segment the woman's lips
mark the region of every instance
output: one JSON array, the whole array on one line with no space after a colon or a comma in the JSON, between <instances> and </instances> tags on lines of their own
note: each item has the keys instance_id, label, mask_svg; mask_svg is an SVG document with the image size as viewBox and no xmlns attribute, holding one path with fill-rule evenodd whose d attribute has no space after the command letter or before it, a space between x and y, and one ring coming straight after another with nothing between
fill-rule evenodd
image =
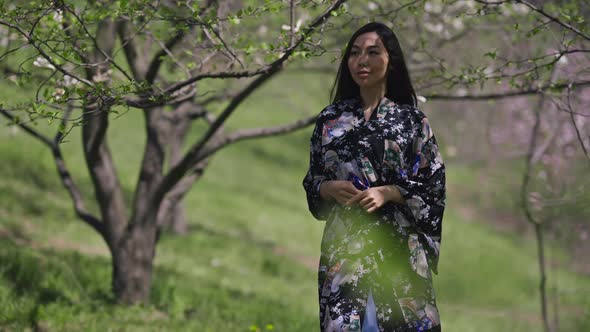
<instances>
[{"instance_id":1,"label":"woman's lips","mask_svg":"<svg viewBox=\"0 0 590 332\"><path fill-rule=\"evenodd\" d=\"M365 78L368 77L369 73L368 71L359 71L361 72L357 72L357 76L361 78Z\"/></svg>"}]
</instances>

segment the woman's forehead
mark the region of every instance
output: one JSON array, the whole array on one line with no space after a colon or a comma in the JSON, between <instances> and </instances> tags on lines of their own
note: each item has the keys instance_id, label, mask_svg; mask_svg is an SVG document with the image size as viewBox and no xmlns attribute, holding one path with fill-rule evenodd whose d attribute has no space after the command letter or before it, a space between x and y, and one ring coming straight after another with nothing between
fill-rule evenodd
<instances>
[{"instance_id":1,"label":"woman's forehead","mask_svg":"<svg viewBox=\"0 0 590 332\"><path fill-rule=\"evenodd\" d=\"M365 47L376 46L383 46L383 45L379 36L376 32L368 32L358 36L354 41L352 46L361 47L361 48Z\"/></svg>"}]
</instances>

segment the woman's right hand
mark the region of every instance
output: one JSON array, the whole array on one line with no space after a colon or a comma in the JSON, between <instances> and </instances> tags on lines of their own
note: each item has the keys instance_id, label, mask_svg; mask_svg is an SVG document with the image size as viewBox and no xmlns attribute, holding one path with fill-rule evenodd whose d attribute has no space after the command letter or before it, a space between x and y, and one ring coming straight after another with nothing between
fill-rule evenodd
<instances>
[{"instance_id":1,"label":"woman's right hand","mask_svg":"<svg viewBox=\"0 0 590 332\"><path fill-rule=\"evenodd\" d=\"M347 201L348 201L357 194L361 192L350 181L338 180L330 180L322 182L320 186L320 195L323 199L328 200L335 200L342 205L345 205Z\"/></svg>"}]
</instances>

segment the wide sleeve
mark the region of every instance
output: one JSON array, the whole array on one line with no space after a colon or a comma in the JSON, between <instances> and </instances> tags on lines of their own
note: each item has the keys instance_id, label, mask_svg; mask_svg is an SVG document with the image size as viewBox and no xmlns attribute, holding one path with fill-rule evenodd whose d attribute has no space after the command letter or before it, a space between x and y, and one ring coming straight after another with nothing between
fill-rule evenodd
<instances>
[{"instance_id":1,"label":"wide sleeve","mask_svg":"<svg viewBox=\"0 0 590 332\"><path fill-rule=\"evenodd\" d=\"M413 143L407 152L405 166L407 173L395 182L406 202L415 220L416 225L428 245L426 247L428 261L431 268L436 274L438 262L442 231L442 223L445 206L445 167L434 135L428 120L422 112L417 111L418 117L414 127Z\"/></svg>"},{"instance_id":2,"label":"wide sleeve","mask_svg":"<svg viewBox=\"0 0 590 332\"><path fill-rule=\"evenodd\" d=\"M323 161L322 150L322 140L323 122L320 115L317 121L312 135L310 141L310 152L309 169L303 181L303 186L306 192L307 199L309 210L316 219L321 220L326 220L335 202L323 200L320 196L319 188L322 182L331 179L329 175L325 170Z\"/></svg>"}]
</instances>

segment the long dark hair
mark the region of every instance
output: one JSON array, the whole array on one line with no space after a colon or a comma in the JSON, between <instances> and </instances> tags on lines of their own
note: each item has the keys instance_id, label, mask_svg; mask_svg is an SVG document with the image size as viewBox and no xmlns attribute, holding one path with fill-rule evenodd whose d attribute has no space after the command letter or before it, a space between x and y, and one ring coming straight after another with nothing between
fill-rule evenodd
<instances>
[{"instance_id":1,"label":"long dark hair","mask_svg":"<svg viewBox=\"0 0 590 332\"><path fill-rule=\"evenodd\" d=\"M348 61L353 43L359 35L370 32L376 32L380 38L388 53L389 59L385 97L399 104L417 105L417 99L415 93L398 39L392 30L384 24L376 22L372 22L365 25L359 29L353 34L348 43L337 74L331 93L331 98L333 103L343 100L353 98L360 98L360 91L359 87L354 81L348 67Z\"/></svg>"}]
</instances>

